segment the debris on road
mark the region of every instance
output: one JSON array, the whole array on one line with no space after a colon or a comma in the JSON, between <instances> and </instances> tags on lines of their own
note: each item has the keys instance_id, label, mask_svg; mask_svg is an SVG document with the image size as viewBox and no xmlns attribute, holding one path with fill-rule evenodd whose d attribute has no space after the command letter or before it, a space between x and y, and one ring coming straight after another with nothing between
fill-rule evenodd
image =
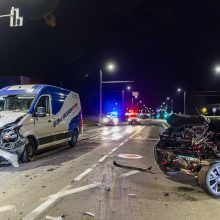
<instances>
[{"instance_id":1,"label":"debris on road","mask_svg":"<svg viewBox=\"0 0 220 220\"><path fill-rule=\"evenodd\" d=\"M134 193L129 193L128 196L131 197L136 197L138 196Z\"/></svg>"},{"instance_id":2,"label":"debris on road","mask_svg":"<svg viewBox=\"0 0 220 220\"><path fill-rule=\"evenodd\" d=\"M59 168L60 167L54 167L56 168L51 168L46 170L46 171L51 172Z\"/></svg>"},{"instance_id":3,"label":"debris on road","mask_svg":"<svg viewBox=\"0 0 220 220\"><path fill-rule=\"evenodd\" d=\"M169 196L171 194L168 193L164 193L164 196Z\"/></svg>"},{"instance_id":4,"label":"debris on road","mask_svg":"<svg viewBox=\"0 0 220 220\"><path fill-rule=\"evenodd\" d=\"M86 215L91 217L95 217L95 214L94 214L90 212L83 212L83 215Z\"/></svg>"},{"instance_id":5,"label":"debris on road","mask_svg":"<svg viewBox=\"0 0 220 220\"><path fill-rule=\"evenodd\" d=\"M51 220L63 220L63 216L54 217L52 216L46 216L46 219Z\"/></svg>"},{"instance_id":6,"label":"debris on road","mask_svg":"<svg viewBox=\"0 0 220 220\"><path fill-rule=\"evenodd\" d=\"M113 163L115 166L124 168L133 170L137 170L143 172L148 172L152 174L156 174L151 171L152 167L153 166L151 166L147 168L134 167L120 164L118 162L114 161Z\"/></svg>"},{"instance_id":7,"label":"debris on road","mask_svg":"<svg viewBox=\"0 0 220 220\"><path fill-rule=\"evenodd\" d=\"M108 188L105 188L105 190L110 192L111 191L110 187L106 187Z\"/></svg>"}]
</instances>

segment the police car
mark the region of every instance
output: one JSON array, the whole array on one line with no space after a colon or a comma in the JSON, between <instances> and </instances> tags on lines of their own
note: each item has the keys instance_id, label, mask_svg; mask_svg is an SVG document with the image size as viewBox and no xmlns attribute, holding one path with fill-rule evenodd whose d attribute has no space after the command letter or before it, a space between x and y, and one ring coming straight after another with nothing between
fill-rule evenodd
<instances>
[{"instance_id":1,"label":"police car","mask_svg":"<svg viewBox=\"0 0 220 220\"><path fill-rule=\"evenodd\" d=\"M103 118L102 123L105 125L118 125L119 121L118 117L118 113L116 112L109 112L111 113L107 113L106 117Z\"/></svg>"}]
</instances>

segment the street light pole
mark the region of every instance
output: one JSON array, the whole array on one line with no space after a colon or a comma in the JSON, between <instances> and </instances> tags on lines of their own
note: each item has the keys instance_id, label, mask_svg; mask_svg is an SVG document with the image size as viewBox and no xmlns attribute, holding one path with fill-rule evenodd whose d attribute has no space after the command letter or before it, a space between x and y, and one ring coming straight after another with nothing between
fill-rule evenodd
<instances>
[{"instance_id":1,"label":"street light pole","mask_svg":"<svg viewBox=\"0 0 220 220\"><path fill-rule=\"evenodd\" d=\"M183 94L184 97L183 101L184 103L183 102L184 106L184 114L186 114L186 92L184 89ZM177 91L179 93L183 90L180 88L178 88Z\"/></svg>"},{"instance_id":2,"label":"street light pole","mask_svg":"<svg viewBox=\"0 0 220 220\"><path fill-rule=\"evenodd\" d=\"M99 123L101 123L102 117L102 71L100 68L100 108L99 119Z\"/></svg>"},{"instance_id":3,"label":"street light pole","mask_svg":"<svg viewBox=\"0 0 220 220\"><path fill-rule=\"evenodd\" d=\"M186 114L186 91L184 91L184 114Z\"/></svg>"},{"instance_id":4,"label":"street light pole","mask_svg":"<svg viewBox=\"0 0 220 220\"><path fill-rule=\"evenodd\" d=\"M174 110L173 105L173 98L171 101L171 113L172 115L174 111L172 110Z\"/></svg>"},{"instance_id":5,"label":"street light pole","mask_svg":"<svg viewBox=\"0 0 220 220\"><path fill-rule=\"evenodd\" d=\"M124 89L122 89L122 114L124 114L124 93L125 93Z\"/></svg>"}]
</instances>

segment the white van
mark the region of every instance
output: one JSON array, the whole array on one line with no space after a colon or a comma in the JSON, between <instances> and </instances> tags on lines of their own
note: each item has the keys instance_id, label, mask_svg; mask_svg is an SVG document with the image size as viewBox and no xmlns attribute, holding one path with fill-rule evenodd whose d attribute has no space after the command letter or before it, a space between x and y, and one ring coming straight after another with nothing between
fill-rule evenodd
<instances>
[{"instance_id":1,"label":"white van","mask_svg":"<svg viewBox=\"0 0 220 220\"><path fill-rule=\"evenodd\" d=\"M69 90L49 85L18 85L6 87L0 90L0 163L6 161L11 163L15 166L18 166L18 161L26 162L32 160L35 153L39 149L66 142L68 141L73 148L76 144L78 136L82 131L82 119L80 99L78 94Z\"/></svg>"}]
</instances>

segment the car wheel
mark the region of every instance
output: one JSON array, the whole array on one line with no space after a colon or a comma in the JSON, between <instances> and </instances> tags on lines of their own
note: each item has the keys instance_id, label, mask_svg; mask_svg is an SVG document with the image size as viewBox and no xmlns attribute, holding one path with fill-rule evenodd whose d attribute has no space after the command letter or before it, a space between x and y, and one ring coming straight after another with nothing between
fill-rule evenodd
<instances>
[{"instance_id":1,"label":"car wheel","mask_svg":"<svg viewBox=\"0 0 220 220\"><path fill-rule=\"evenodd\" d=\"M31 161L33 161L34 157L35 149L35 144L32 138L28 138L28 143L25 147L24 151L21 158L21 162L24 163Z\"/></svg>"},{"instance_id":2,"label":"car wheel","mask_svg":"<svg viewBox=\"0 0 220 220\"><path fill-rule=\"evenodd\" d=\"M72 134L72 135L71 139L69 143L70 147L76 147L77 142L78 138L78 131L76 130L74 130Z\"/></svg>"},{"instance_id":3,"label":"car wheel","mask_svg":"<svg viewBox=\"0 0 220 220\"><path fill-rule=\"evenodd\" d=\"M201 187L206 193L216 197L220 197L220 163L215 163L208 166L203 166L200 171L199 174L199 183Z\"/></svg>"}]
</instances>

